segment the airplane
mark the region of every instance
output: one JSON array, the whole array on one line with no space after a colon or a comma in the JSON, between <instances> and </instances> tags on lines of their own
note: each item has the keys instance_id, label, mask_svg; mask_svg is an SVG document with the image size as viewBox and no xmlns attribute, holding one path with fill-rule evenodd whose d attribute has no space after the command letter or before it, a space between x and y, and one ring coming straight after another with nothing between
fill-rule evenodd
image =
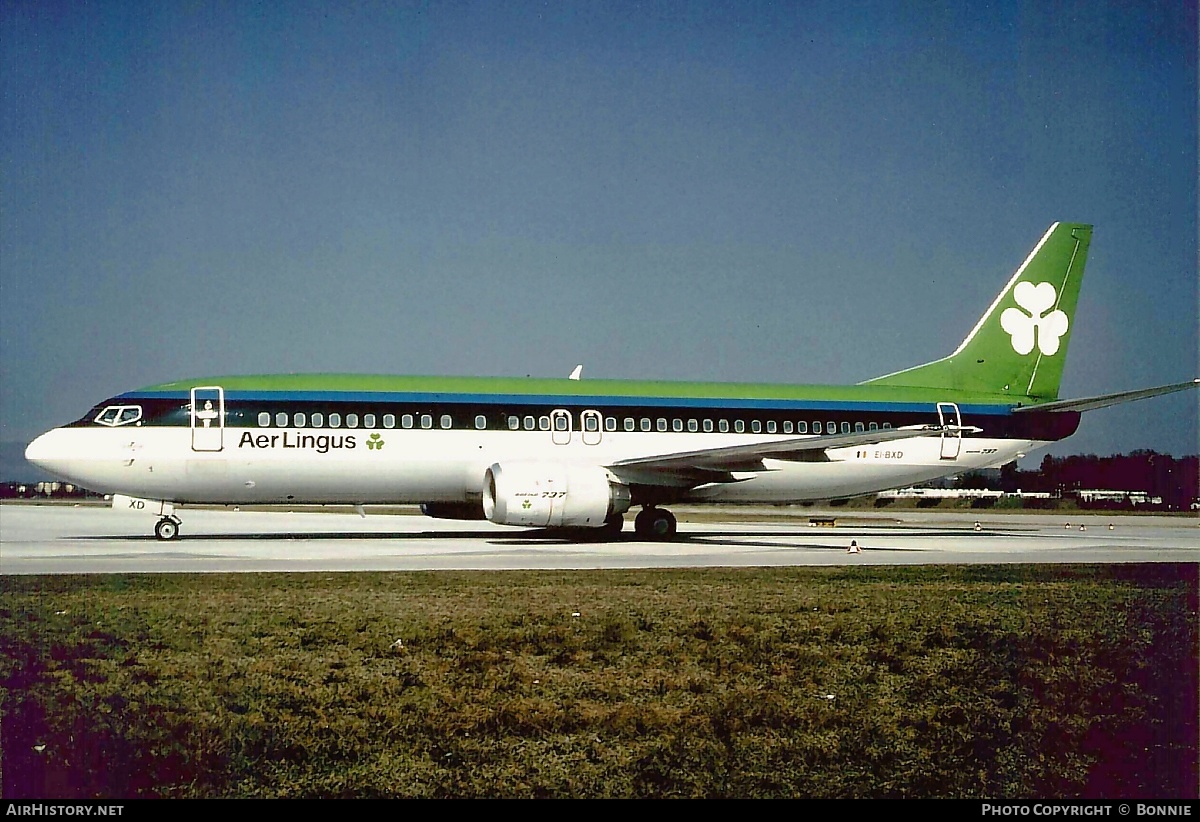
<instances>
[{"instance_id":1,"label":"airplane","mask_svg":"<svg viewBox=\"0 0 1200 822\"><path fill-rule=\"evenodd\" d=\"M584 380L578 367L568 379L388 376L344 374L233 376L162 383L105 399L77 420L38 436L25 450L28 461L79 486L114 495L114 504L156 514L155 535L164 541L178 537L181 521L175 506L191 504L352 504L419 504L428 516L539 528L594 529L593 534L614 536L635 506L634 531L642 540L671 540L678 524L666 505L682 503L781 503L848 498L1005 463L1075 433L1083 411L1196 387L1200 380L1081 399L1057 398L1093 226L1054 222L955 351L945 358L848 386Z\"/></svg>"}]
</instances>

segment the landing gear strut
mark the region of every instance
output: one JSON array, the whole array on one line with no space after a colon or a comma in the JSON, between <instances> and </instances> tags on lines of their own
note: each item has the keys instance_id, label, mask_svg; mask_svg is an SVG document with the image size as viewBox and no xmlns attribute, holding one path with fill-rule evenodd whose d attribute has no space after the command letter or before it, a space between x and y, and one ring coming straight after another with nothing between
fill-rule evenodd
<instances>
[{"instance_id":1,"label":"landing gear strut","mask_svg":"<svg viewBox=\"0 0 1200 822\"><path fill-rule=\"evenodd\" d=\"M618 538L622 530L624 522L622 514L611 514L606 518L604 526L600 530L602 537L606 539L614 539Z\"/></svg>"},{"instance_id":2,"label":"landing gear strut","mask_svg":"<svg viewBox=\"0 0 1200 822\"><path fill-rule=\"evenodd\" d=\"M158 521L154 528L155 536L160 540L167 541L177 539L179 532L179 527L182 521L177 517L172 515L163 518Z\"/></svg>"},{"instance_id":3,"label":"landing gear strut","mask_svg":"<svg viewBox=\"0 0 1200 822\"><path fill-rule=\"evenodd\" d=\"M677 533L677 521L675 517L670 511L652 506L647 506L635 517L635 532L641 539L656 541L662 541L672 539Z\"/></svg>"}]
</instances>

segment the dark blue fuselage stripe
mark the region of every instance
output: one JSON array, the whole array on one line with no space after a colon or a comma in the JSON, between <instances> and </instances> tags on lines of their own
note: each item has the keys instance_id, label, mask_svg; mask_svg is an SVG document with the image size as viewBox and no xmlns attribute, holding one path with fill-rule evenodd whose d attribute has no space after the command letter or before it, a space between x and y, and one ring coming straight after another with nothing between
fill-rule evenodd
<instances>
[{"instance_id":1,"label":"dark blue fuselage stripe","mask_svg":"<svg viewBox=\"0 0 1200 822\"><path fill-rule=\"evenodd\" d=\"M837 400L702 398L645 396L494 394L330 391L252 391L230 390L225 393L227 402L245 401L294 402L332 402L418 404L529 405L557 407L611 407L718 408L758 410L887 412L900 413L937 412L933 402L898 402ZM186 401L190 399L188 392L130 392L115 398L121 401L131 401L139 399L177 399ZM959 404L960 412L981 415L1007 415L1013 407L1008 405Z\"/></svg>"}]
</instances>

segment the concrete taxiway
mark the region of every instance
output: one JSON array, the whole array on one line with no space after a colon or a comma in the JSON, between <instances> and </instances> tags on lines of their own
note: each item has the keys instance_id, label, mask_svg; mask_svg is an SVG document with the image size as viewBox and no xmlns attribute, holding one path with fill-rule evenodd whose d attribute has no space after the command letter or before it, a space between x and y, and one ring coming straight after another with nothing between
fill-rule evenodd
<instances>
[{"instance_id":1,"label":"concrete taxiway","mask_svg":"<svg viewBox=\"0 0 1200 822\"><path fill-rule=\"evenodd\" d=\"M1200 562L1200 520L1194 518L1048 514L975 515L971 513L896 512L885 515L840 514L837 526L811 526L808 510L794 518L764 517L762 522L738 510L735 523L714 521L719 515L706 514L704 522L690 522L681 510L679 538L669 543L639 541L627 522L626 532L612 541L570 541L560 533L496 526L486 522L453 522L406 515L393 515L181 509L181 538L165 543L150 535L154 519L104 508L6 504L0 507L0 574L318 571L479 569L535 569L902 564ZM847 552L853 540L863 550Z\"/></svg>"}]
</instances>

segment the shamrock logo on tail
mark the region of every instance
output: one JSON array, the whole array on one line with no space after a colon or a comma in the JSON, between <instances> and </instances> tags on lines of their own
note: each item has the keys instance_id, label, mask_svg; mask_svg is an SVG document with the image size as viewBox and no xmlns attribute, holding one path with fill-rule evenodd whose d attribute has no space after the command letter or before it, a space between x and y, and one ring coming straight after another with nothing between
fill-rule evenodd
<instances>
[{"instance_id":1,"label":"shamrock logo on tail","mask_svg":"<svg viewBox=\"0 0 1200 822\"><path fill-rule=\"evenodd\" d=\"M368 449L373 450L382 450L385 443L378 432L376 432L371 434L366 442Z\"/></svg>"},{"instance_id":2,"label":"shamrock logo on tail","mask_svg":"<svg viewBox=\"0 0 1200 822\"><path fill-rule=\"evenodd\" d=\"M1065 312L1056 309L1043 316L1044 312L1054 306L1057 296L1054 286L1047 281L1036 285L1021 281L1014 289L1014 298L1019 308L1010 307L1004 310L1000 318L1001 327L1010 334L1013 348L1018 354L1025 355L1030 353L1036 344L1042 354L1049 356L1058 352L1060 345L1060 338L1068 331L1069 319Z\"/></svg>"}]
</instances>

